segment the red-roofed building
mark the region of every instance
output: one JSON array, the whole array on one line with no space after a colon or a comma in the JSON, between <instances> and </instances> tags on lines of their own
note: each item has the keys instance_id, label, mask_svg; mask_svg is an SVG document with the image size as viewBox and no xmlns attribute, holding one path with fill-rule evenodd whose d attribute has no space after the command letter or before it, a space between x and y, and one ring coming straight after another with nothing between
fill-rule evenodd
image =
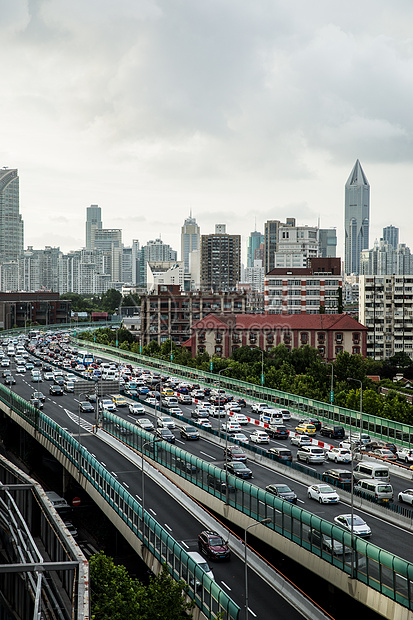
<instances>
[{"instance_id":1,"label":"red-roofed building","mask_svg":"<svg viewBox=\"0 0 413 620\"><path fill-rule=\"evenodd\" d=\"M235 348L242 346L256 347L267 351L283 342L288 349L299 348L307 344L317 349L321 357L327 361L334 361L340 352L346 351L351 354L366 355L367 328L347 314L258 315L246 314L210 314L195 323L191 326L192 336L184 345L191 351L192 356L206 351L210 355L217 355L225 358L230 356Z\"/></svg>"}]
</instances>

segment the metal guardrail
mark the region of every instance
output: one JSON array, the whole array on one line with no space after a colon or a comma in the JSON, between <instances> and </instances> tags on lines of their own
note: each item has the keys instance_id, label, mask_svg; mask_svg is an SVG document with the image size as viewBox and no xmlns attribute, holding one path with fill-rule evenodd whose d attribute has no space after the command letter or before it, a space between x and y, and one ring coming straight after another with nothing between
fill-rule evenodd
<instances>
[{"instance_id":1,"label":"metal guardrail","mask_svg":"<svg viewBox=\"0 0 413 620\"><path fill-rule=\"evenodd\" d=\"M211 579L161 525L146 511L142 512L141 504L70 434L32 405L4 386L0 384L0 401L26 421L33 429L59 450L64 457L76 467L81 475L87 480L137 537L143 541L143 528L145 532L145 545L160 563L166 564L171 575L176 580L182 579L189 585L188 594L207 617L213 619L221 615L227 620L235 620L239 618L240 609L217 583ZM154 437L149 434L146 439Z\"/></svg>"}]
</instances>

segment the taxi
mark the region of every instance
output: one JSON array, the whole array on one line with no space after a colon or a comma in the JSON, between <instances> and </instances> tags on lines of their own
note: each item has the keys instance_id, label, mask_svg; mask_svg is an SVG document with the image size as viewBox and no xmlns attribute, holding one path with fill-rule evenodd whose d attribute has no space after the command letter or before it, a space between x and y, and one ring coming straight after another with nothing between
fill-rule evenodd
<instances>
[{"instance_id":1,"label":"taxi","mask_svg":"<svg viewBox=\"0 0 413 620\"><path fill-rule=\"evenodd\" d=\"M303 424L299 424L295 429L295 433L302 434L313 435L316 433L316 429L315 425L308 423L301 423Z\"/></svg>"},{"instance_id":2,"label":"taxi","mask_svg":"<svg viewBox=\"0 0 413 620\"><path fill-rule=\"evenodd\" d=\"M174 396L174 391L169 388L163 388L161 394L164 396Z\"/></svg>"}]
</instances>

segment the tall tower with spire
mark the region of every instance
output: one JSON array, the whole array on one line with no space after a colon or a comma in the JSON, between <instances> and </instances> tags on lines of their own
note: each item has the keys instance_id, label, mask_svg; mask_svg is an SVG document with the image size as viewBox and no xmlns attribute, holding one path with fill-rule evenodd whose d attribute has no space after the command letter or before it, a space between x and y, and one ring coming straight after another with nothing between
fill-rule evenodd
<instances>
[{"instance_id":1,"label":"tall tower with spire","mask_svg":"<svg viewBox=\"0 0 413 620\"><path fill-rule=\"evenodd\" d=\"M369 248L369 223L370 201L370 186L364 172L358 158L345 185L345 273L348 275L353 274L360 275L360 255L361 251Z\"/></svg>"},{"instance_id":2,"label":"tall tower with spire","mask_svg":"<svg viewBox=\"0 0 413 620\"><path fill-rule=\"evenodd\" d=\"M192 217L192 210L189 217L185 219L184 224L181 230L181 259L184 263L185 273L189 273L189 257L191 252L195 250L200 250L200 228L197 223L195 218Z\"/></svg>"}]
</instances>

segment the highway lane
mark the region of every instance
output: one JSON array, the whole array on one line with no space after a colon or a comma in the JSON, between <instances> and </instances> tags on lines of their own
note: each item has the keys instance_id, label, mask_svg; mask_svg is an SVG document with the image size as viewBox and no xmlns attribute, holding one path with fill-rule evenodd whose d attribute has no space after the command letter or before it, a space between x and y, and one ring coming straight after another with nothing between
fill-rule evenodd
<instances>
[{"instance_id":1,"label":"highway lane","mask_svg":"<svg viewBox=\"0 0 413 620\"><path fill-rule=\"evenodd\" d=\"M170 495L166 493L145 474L145 498L146 508L160 524L164 526L179 543L189 551L197 551L197 535L204 527L181 507ZM141 484L141 471L122 455L123 447L120 443L120 454L91 432L92 418L82 415L80 419L81 442L128 491L140 501L142 493ZM281 597L277 596L271 588L251 571L249 571L249 605L251 616L261 618L270 617L275 606L277 610L277 617L287 620L303 618L301 614L294 609ZM244 563L234 555L229 563L210 563L216 580L235 602L242 608L244 604ZM66 394L60 397L46 397L45 412L64 428L77 437L79 429L79 418L77 413L73 394ZM24 397L29 397L33 390L31 382L22 376L14 388ZM42 390L46 394L48 390Z\"/></svg>"}]
</instances>

